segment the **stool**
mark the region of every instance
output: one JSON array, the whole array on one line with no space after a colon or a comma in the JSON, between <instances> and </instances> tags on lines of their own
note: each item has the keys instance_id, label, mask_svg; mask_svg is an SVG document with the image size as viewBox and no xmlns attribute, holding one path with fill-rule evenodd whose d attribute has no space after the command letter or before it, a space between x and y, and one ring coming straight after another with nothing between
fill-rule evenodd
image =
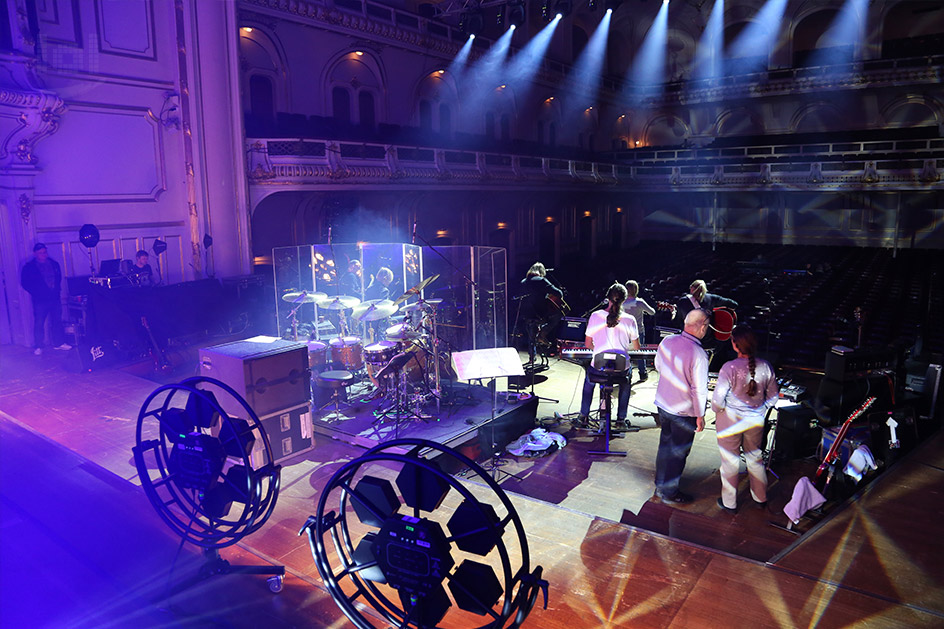
<instances>
[{"instance_id":1,"label":"stool","mask_svg":"<svg viewBox=\"0 0 944 629\"><path fill-rule=\"evenodd\" d=\"M603 407L601 420L605 427L605 450L597 451L589 451L589 454L611 455L625 456L627 452L610 450L612 405L612 393L615 385L625 386L629 381L628 359L627 354L620 350L606 350L595 355L593 359L593 364L587 368L587 375L590 382L600 385L600 397L603 402Z\"/></svg>"},{"instance_id":2,"label":"stool","mask_svg":"<svg viewBox=\"0 0 944 629\"><path fill-rule=\"evenodd\" d=\"M335 407L333 420L338 422L341 418L340 409L340 391L345 389L352 384L354 377L351 372L344 370L329 370L317 375L315 379L315 383L317 387L332 390L331 400L318 410L322 410L333 403ZM325 421L330 420L326 416Z\"/></svg>"}]
</instances>

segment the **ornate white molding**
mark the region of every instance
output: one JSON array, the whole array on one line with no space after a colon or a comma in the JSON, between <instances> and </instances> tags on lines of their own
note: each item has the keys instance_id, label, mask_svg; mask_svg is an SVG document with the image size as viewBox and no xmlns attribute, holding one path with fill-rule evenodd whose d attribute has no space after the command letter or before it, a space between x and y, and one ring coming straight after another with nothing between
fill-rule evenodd
<instances>
[{"instance_id":1,"label":"ornate white molding","mask_svg":"<svg viewBox=\"0 0 944 629\"><path fill-rule=\"evenodd\" d=\"M26 91L0 87L0 168L13 169L35 168L39 160L34 151L35 146L41 139L58 131L60 118L66 112L66 107L62 99L52 93L43 91Z\"/></svg>"}]
</instances>

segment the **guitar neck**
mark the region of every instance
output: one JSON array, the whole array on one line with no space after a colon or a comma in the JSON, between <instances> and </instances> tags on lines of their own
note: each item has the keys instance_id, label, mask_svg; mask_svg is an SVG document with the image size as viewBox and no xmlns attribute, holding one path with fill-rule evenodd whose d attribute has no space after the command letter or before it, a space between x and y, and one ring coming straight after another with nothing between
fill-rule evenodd
<instances>
[{"instance_id":1,"label":"guitar neck","mask_svg":"<svg viewBox=\"0 0 944 629\"><path fill-rule=\"evenodd\" d=\"M843 442L853 421L859 417L876 401L877 397L868 397L862 405L851 414L843 423L834 441L817 470L814 479L814 484L822 475L837 459Z\"/></svg>"}]
</instances>

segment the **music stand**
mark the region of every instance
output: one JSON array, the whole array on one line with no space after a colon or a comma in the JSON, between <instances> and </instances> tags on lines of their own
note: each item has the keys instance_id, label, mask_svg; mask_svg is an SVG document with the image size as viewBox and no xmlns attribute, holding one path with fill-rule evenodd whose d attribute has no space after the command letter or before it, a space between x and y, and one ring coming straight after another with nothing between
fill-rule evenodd
<instances>
[{"instance_id":1,"label":"music stand","mask_svg":"<svg viewBox=\"0 0 944 629\"><path fill-rule=\"evenodd\" d=\"M492 404L489 425L491 429L491 442L490 446L492 457L490 463L484 467L495 474L504 462L501 458L497 446L494 440L494 422L497 404L497 390L496 379L500 377L521 376L525 374L516 349L512 347L504 347L456 352L452 353L452 364L459 380L491 380ZM507 475L519 478L514 475L506 472Z\"/></svg>"}]
</instances>

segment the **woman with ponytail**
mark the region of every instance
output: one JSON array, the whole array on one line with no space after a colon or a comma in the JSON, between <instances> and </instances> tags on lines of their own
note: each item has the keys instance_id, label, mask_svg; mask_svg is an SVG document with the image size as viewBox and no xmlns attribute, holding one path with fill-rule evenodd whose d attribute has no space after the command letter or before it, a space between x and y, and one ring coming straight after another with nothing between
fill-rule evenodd
<instances>
[{"instance_id":1,"label":"woman with ponytail","mask_svg":"<svg viewBox=\"0 0 944 629\"><path fill-rule=\"evenodd\" d=\"M757 358L758 340L752 329L745 325L739 325L733 329L731 342L737 358L724 364L721 369L712 399L712 407L716 414L716 427L721 459L721 496L718 500L718 505L727 512L735 513L737 509L737 487L740 453L742 448L750 480L751 497L760 507L766 506L767 479L761 454L764 422L767 410L775 405L780 395L773 368L768 362Z\"/></svg>"},{"instance_id":2,"label":"woman with ponytail","mask_svg":"<svg viewBox=\"0 0 944 629\"><path fill-rule=\"evenodd\" d=\"M591 349L594 356L604 351L639 349L638 331L634 317L623 311L622 306L627 297L627 290L621 283L615 283L607 290L607 309L593 312L588 321L585 340L586 347ZM617 413L617 427L631 431L639 430L626 420L631 387L631 377L628 377L626 384L619 386ZM584 381L580 414L578 418L578 425L585 426L588 420L593 394L594 385L586 374ZM627 371L631 370L631 363L627 360Z\"/></svg>"}]
</instances>

